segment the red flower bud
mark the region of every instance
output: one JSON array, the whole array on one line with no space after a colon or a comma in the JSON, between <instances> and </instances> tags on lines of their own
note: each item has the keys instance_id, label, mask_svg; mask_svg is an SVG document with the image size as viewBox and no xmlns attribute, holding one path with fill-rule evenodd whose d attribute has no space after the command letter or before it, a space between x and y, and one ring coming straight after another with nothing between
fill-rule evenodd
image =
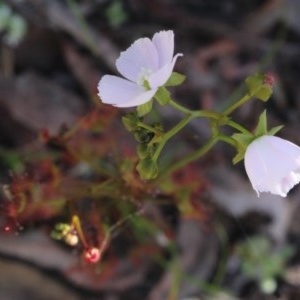
<instances>
[{"instance_id":1,"label":"red flower bud","mask_svg":"<svg viewBox=\"0 0 300 300\"><path fill-rule=\"evenodd\" d=\"M268 85L272 87L274 84L275 80L274 75L270 73L268 73L264 74L264 76L263 83Z\"/></svg>"},{"instance_id":2,"label":"red flower bud","mask_svg":"<svg viewBox=\"0 0 300 300\"><path fill-rule=\"evenodd\" d=\"M100 250L98 248L94 247L86 249L83 255L84 258L86 262L91 263L97 263L99 261L100 257Z\"/></svg>"}]
</instances>

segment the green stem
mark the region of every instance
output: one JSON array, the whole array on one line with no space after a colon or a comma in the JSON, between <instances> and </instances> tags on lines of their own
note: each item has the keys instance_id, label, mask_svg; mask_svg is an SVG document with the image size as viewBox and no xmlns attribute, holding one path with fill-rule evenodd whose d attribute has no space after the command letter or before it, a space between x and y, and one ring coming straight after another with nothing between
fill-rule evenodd
<instances>
[{"instance_id":1,"label":"green stem","mask_svg":"<svg viewBox=\"0 0 300 300\"><path fill-rule=\"evenodd\" d=\"M215 145L217 141L221 140L228 143L234 147L236 147L236 143L235 140L220 133L218 129L219 126L227 125L238 130L243 133L251 134L252 133L239 124L229 119L227 116L241 105L249 100L252 96L247 94L237 102L227 109L222 113L212 112L214 111L200 110L196 111L188 109L172 100L169 101L169 103L172 107L185 114L185 118L180 121L176 126L163 135L162 139L152 158L156 162L167 141L171 138L192 120L192 119L200 117L205 117L211 119L215 123L214 128L217 130L212 129L213 135L208 141L208 142L199 149L193 153L179 161L173 164L161 173L159 177L167 174L172 172L201 157L205 154Z\"/></svg>"},{"instance_id":2,"label":"green stem","mask_svg":"<svg viewBox=\"0 0 300 300\"><path fill-rule=\"evenodd\" d=\"M217 137L212 137L208 140L206 144L205 144L200 148L199 149L188 156L187 156L176 163L173 164L160 173L159 177L164 176L173 172L176 170L181 168L187 164L201 157L207 153L217 142L219 139L218 135Z\"/></svg>"},{"instance_id":3,"label":"green stem","mask_svg":"<svg viewBox=\"0 0 300 300\"><path fill-rule=\"evenodd\" d=\"M159 145L154 154L152 158L156 162L158 158L167 141L171 138L189 123L195 116L190 114L189 114L184 118L175 126L170 130L163 135L162 139L159 144Z\"/></svg>"},{"instance_id":4,"label":"green stem","mask_svg":"<svg viewBox=\"0 0 300 300\"><path fill-rule=\"evenodd\" d=\"M245 103L253 97L252 95L246 94L245 96L241 98L241 99L225 110L222 114L222 115L227 116L230 114L239 107L243 104Z\"/></svg>"},{"instance_id":5,"label":"green stem","mask_svg":"<svg viewBox=\"0 0 300 300\"><path fill-rule=\"evenodd\" d=\"M162 133L162 132L142 122L138 122L137 125L140 127L147 129L147 130L156 134L161 135Z\"/></svg>"},{"instance_id":6,"label":"green stem","mask_svg":"<svg viewBox=\"0 0 300 300\"><path fill-rule=\"evenodd\" d=\"M181 105L172 100L170 100L169 103L172 107L182 112L182 113L189 114L193 114L194 112L194 111L184 107Z\"/></svg>"},{"instance_id":7,"label":"green stem","mask_svg":"<svg viewBox=\"0 0 300 300\"><path fill-rule=\"evenodd\" d=\"M82 230L80 219L77 215L73 215L72 219L72 223L71 224L73 225L76 230L79 237L82 243L85 248L88 248L88 244L85 238L84 234Z\"/></svg>"},{"instance_id":8,"label":"green stem","mask_svg":"<svg viewBox=\"0 0 300 300\"><path fill-rule=\"evenodd\" d=\"M164 176L173 172L183 167L187 164L203 156L220 140L230 144L235 147L236 147L236 143L234 139L231 138L221 134L217 134L219 135L213 136L208 140L206 144L205 144L200 148L196 151L168 167L164 171L160 173L159 177Z\"/></svg>"},{"instance_id":9,"label":"green stem","mask_svg":"<svg viewBox=\"0 0 300 300\"><path fill-rule=\"evenodd\" d=\"M232 138L222 134L219 134L218 137L218 139L227 143L233 146L234 147L238 146L237 145L237 142Z\"/></svg>"},{"instance_id":10,"label":"green stem","mask_svg":"<svg viewBox=\"0 0 300 300\"><path fill-rule=\"evenodd\" d=\"M222 119L222 114L213 111L203 110L196 110L198 111L188 109L172 100L170 100L169 103L172 107L185 114L189 114L194 116L194 118L199 117L204 117L213 119L218 120Z\"/></svg>"},{"instance_id":11,"label":"green stem","mask_svg":"<svg viewBox=\"0 0 300 300\"><path fill-rule=\"evenodd\" d=\"M171 106L180 111L186 114L190 114L194 116L195 118L198 117L204 117L219 121L221 125L227 125L238 130L239 131L243 133L251 134L251 132L241 125L231 120L226 116L242 104L249 100L252 97L247 95L237 102L223 113L219 113L212 111L204 110L200 110L196 111L188 109L177 103L172 100L169 103Z\"/></svg>"},{"instance_id":12,"label":"green stem","mask_svg":"<svg viewBox=\"0 0 300 300\"><path fill-rule=\"evenodd\" d=\"M241 125L231 120L228 120L227 124L225 124L233 128L234 128L243 133L249 134L251 135L252 133L247 129Z\"/></svg>"}]
</instances>

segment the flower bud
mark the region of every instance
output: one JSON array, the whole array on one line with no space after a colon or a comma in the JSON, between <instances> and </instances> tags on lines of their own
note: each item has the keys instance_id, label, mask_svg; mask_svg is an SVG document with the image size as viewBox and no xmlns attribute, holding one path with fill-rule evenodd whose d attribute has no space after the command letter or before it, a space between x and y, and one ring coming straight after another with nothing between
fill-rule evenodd
<instances>
[{"instance_id":1,"label":"flower bud","mask_svg":"<svg viewBox=\"0 0 300 300\"><path fill-rule=\"evenodd\" d=\"M138 117L136 113L130 113L122 117L122 121L127 130L130 132L134 131L138 129L138 122L142 121L140 120L142 119Z\"/></svg>"},{"instance_id":2,"label":"flower bud","mask_svg":"<svg viewBox=\"0 0 300 300\"><path fill-rule=\"evenodd\" d=\"M247 77L246 79L246 83L248 90L248 94L260 100L265 101L269 100L272 94L272 86L274 82L270 75L259 74L255 74L255 75Z\"/></svg>"},{"instance_id":3,"label":"flower bud","mask_svg":"<svg viewBox=\"0 0 300 300\"><path fill-rule=\"evenodd\" d=\"M65 235L64 240L66 243L67 244L71 246L75 246L79 243L79 239L77 233L70 232Z\"/></svg>"},{"instance_id":4,"label":"flower bud","mask_svg":"<svg viewBox=\"0 0 300 300\"><path fill-rule=\"evenodd\" d=\"M137 170L142 179L148 180L150 179L154 179L158 174L158 168L157 163L150 158L149 157L140 161L137 166Z\"/></svg>"},{"instance_id":5,"label":"flower bud","mask_svg":"<svg viewBox=\"0 0 300 300\"><path fill-rule=\"evenodd\" d=\"M152 157L153 153L154 154L156 147L157 149L157 144L150 144L140 143L137 148L137 152L139 159L144 159L148 157Z\"/></svg>"},{"instance_id":6,"label":"flower bud","mask_svg":"<svg viewBox=\"0 0 300 300\"><path fill-rule=\"evenodd\" d=\"M144 159L149 156L148 151L148 145L144 143L140 144L139 144L137 148L137 154L139 158L140 159Z\"/></svg>"},{"instance_id":7,"label":"flower bud","mask_svg":"<svg viewBox=\"0 0 300 300\"><path fill-rule=\"evenodd\" d=\"M148 130L143 128L139 128L139 129L135 131L134 136L136 140L140 143L149 143L152 139L154 137L154 133L153 132L149 132Z\"/></svg>"},{"instance_id":8,"label":"flower bud","mask_svg":"<svg viewBox=\"0 0 300 300\"><path fill-rule=\"evenodd\" d=\"M91 263L97 263L99 261L100 257L100 250L98 248L94 247L86 249L84 253L83 252L83 256L86 262Z\"/></svg>"}]
</instances>

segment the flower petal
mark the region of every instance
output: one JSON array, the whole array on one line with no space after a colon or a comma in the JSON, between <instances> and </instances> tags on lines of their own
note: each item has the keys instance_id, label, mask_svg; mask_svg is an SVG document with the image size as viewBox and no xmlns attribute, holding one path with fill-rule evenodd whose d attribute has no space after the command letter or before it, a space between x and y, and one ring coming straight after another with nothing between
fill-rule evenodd
<instances>
[{"instance_id":1,"label":"flower petal","mask_svg":"<svg viewBox=\"0 0 300 300\"><path fill-rule=\"evenodd\" d=\"M257 193L262 192L270 192L285 197L286 195L292 187L300 182L300 147L290 142L275 136L262 136L251 143L248 147L245 154L245 166L250 182Z\"/></svg>"},{"instance_id":2,"label":"flower petal","mask_svg":"<svg viewBox=\"0 0 300 300\"><path fill-rule=\"evenodd\" d=\"M267 169L264 165L264 161L259 150L253 142L248 146L248 147L246 151L244 160L246 172L253 187L256 191L258 194L258 187L260 186L264 179L267 175Z\"/></svg>"},{"instance_id":3,"label":"flower petal","mask_svg":"<svg viewBox=\"0 0 300 300\"><path fill-rule=\"evenodd\" d=\"M153 43L155 46L157 50L158 56L158 67L160 68L167 64L170 64L172 60L174 51L174 34L172 30L168 30L170 31L161 31L157 33L155 33L152 39Z\"/></svg>"},{"instance_id":4,"label":"flower petal","mask_svg":"<svg viewBox=\"0 0 300 300\"><path fill-rule=\"evenodd\" d=\"M161 69L154 73L149 76L148 81L151 88L157 88L165 84L168 79L169 79L171 75L175 64L178 57L183 55L181 54L176 54L171 62L171 63L168 64L162 67Z\"/></svg>"},{"instance_id":5,"label":"flower petal","mask_svg":"<svg viewBox=\"0 0 300 300\"><path fill-rule=\"evenodd\" d=\"M126 51L122 52L116 62L116 66L119 72L126 78L134 82L138 82L139 76L144 69L149 70L153 72L157 71L158 67L158 56L157 51L152 41L148 38L141 38L134 42Z\"/></svg>"},{"instance_id":6,"label":"flower petal","mask_svg":"<svg viewBox=\"0 0 300 300\"><path fill-rule=\"evenodd\" d=\"M117 106L123 104L123 105L130 102L137 97L145 92L144 88L132 82L116 76L108 75L104 75L101 79L98 85L98 89L99 93L98 94L103 103L110 104Z\"/></svg>"},{"instance_id":7,"label":"flower petal","mask_svg":"<svg viewBox=\"0 0 300 300\"><path fill-rule=\"evenodd\" d=\"M146 91L136 96L135 98L128 102L122 103L114 106L121 107L133 107L138 106L147 102L150 101L155 94L157 90L158 89L154 89L152 90Z\"/></svg>"},{"instance_id":8,"label":"flower petal","mask_svg":"<svg viewBox=\"0 0 300 300\"><path fill-rule=\"evenodd\" d=\"M294 160L300 157L300 147L291 142L275 136L265 136L265 140L267 140L276 150L282 154L287 154L288 152L288 158L291 158L289 159Z\"/></svg>"}]
</instances>

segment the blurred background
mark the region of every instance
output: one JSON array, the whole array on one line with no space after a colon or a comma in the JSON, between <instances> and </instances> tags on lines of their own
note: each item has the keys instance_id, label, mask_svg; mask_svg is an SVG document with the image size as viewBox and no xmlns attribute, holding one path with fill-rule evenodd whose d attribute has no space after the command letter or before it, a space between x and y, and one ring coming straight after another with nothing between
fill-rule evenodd
<instances>
[{"instance_id":1,"label":"blurred background","mask_svg":"<svg viewBox=\"0 0 300 300\"><path fill-rule=\"evenodd\" d=\"M255 128L260 113L267 108L269 126L285 125L278 135L300 145L300 109L300 2L296 0L150 0L0 0L0 177L1 181L0 212L0 300L103 300L153 300L300 299L300 189L295 187L286 199L263 193L258 199L245 174L243 163L233 166L231 161L235 153L228 145L220 143L204 158L163 180L149 185L139 179L135 171L136 157L135 152L136 142L121 124L121 117L127 112L102 105L97 95L97 84L103 74L116 74L115 60L137 37L151 37L157 31L172 29L175 34L175 53L184 53L174 68L188 77L183 85L172 89L172 98L188 108L221 111L240 98L245 91L244 81L247 76L260 72L269 73L275 78L274 93L268 103L253 99L235 112L233 118L251 130ZM165 149L162 166L202 146L211 134L206 121L194 121ZM157 106L157 116L167 129L183 117L171 108ZM89 250L95 247L102 256L93 262Z\"/></svg>"}]
</instances>

